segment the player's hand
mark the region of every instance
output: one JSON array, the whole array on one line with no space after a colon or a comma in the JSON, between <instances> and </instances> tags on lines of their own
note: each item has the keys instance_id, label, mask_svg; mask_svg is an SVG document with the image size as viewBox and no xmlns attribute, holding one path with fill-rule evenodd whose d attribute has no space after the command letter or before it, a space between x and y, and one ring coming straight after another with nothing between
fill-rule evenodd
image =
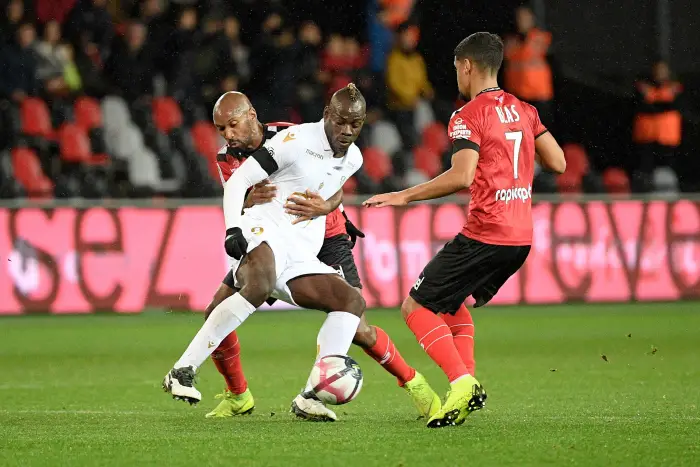
<instances>
[{"instance_id":1,"label":"player's hand","mask_svg":"<svg viewBox=\"0 0 700 467\"><path fill-rule=\"evenodd\" d=\"M239 261L244 256L247 251L247 242L243 235L242 230L238 227L234 227L226 230L225 249L226 253L231 257Z\"/></svg>"},{"instance_id":2,"label":"player's hand","mask_svg":"<svg viewBox=\"0 0 700 467\"><path fill-rule=\"evenodd\" d=\"M298 216L291 224L295 224L313 219L327 214L332 210L332 206L317 193L307 190L302 197L298 193L289 196L285 205L285 212L292 215Z\"/></svg>"},{"instance_id":3,"label":"player's hand","mask_svg":"<svg viewBox=\"0 0 700 467\"><path fill-rule=\"evenodd\" d=\"M364 207L375 207L398 206L404 206L408 204L408 199L403 192L393 192L389 193L375 195L368 199L363 202Z\"/></svg>"},{"instance_id":4,"label":"player's hand","mask_svg":"<svg viewBox=\"0 0 700 467\"><path fill-rule=\"evenodd\" d=\"M357 238L365 238L365 234L361 231L346 217L345 225L347 233L350 238L351 248L354 248Z\"/></svg>"},{"instance_id":5,"label":"player's hand","mask_svg":"<svg viewBox=\"0 0 700 467\"><path fill-rule=\"evenodd\" d=\"M244 204L244 208L249 208L255 205L264 204L272 201L276 195L277 189L275 185L269 184L269 180L264 180L253 186L249 192Z\"/></svg>"}]
</instances>

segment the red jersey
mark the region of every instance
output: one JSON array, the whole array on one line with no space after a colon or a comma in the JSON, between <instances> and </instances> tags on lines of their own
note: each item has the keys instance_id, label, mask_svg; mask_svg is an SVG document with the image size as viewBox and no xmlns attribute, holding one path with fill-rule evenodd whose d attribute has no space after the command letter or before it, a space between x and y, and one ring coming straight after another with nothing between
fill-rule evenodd
<instances>
[{"instance_id":1,"label":"red jersey","mask_svg":"<svg viewBox=\"0 0 700 467\"><path fill-rule=\"evenodd\" d=\"M535 164L535 139L548 131L543 125L535 108L498 88L491 88L483 91L451 116L448 131L455 152L464 149L473 149L480 153L473 183L470 187L471 198L466 223L461 231L465 236L484 243L500 245L530 245L532 241L532 229L531 198Z\"/></svg>"},{"instance_id":2,"label":"red jersey","mask_svg":"<svg viewBox=\"0 0 700 467\"><path fill-rule=\"evenodd\" d=\"M229 179L232 174L248 156L252 151L245 151L225 145L218 151L216 160L221 180L223 185ZM339 208L327 215L326 222L325 238L329 238L337 235L346 233L345 220L343 215ZM280 122L267 124L263 126L263 138L261 143L261 147L267 139L271 138L279 131L293 125L292 123Z\"/></svg>"}]
</instances>

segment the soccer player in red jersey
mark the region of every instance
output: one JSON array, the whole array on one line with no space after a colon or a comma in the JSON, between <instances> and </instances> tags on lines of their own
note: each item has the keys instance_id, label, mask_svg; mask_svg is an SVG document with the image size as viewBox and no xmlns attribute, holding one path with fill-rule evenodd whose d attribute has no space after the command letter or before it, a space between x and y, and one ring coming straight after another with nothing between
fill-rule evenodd
<instances>
[{"instance_id":1,"label":"soccer player in red jersey","mask_svg":"<svg viewBox=\"0 0 700 467\"><path fill-rule=\"evenodd\" d=\"M293 124L287 123L273 123L265 125L259 122L256 112L245 95L237 92L228 92L218 100L213 113L214 124L226 143L217 153L217 163L222 181L226 181L245 159L279 131ZM315 193L307 193L307 198L289 198L288 211L305 218L327 215L325 240L317 257L324 263L337 269L350 285L361 290L362 286L352 252L356 238L365 236L346 217L340 206L340 197L325 200ZM406 363L385 330L369 324L363 315L353 342L394 376L411 397L420 415L427 418L439 410L440 400L422 375ZM216 368L226 381L227 389L218 398L222 399L218 406L207 414L207 418L218 418L251 413L254 407L254 401L242 369L238 336L236 330L227 336L212 355ZM275 187L263 181L251 189L246 200L246 207L271 201L275 194ZM235 294L234 275L229 271L205 311L206 318L221 301Z\"/></svg>"},{"instance_id":2,"label":"soccer player in red jersey","mask_svg":"<svg viewBox=\"0 0 700 467\"><path fill-rule=\"evenodd\" d=\"M480 31L467 37L455 49L455 65L460 94L472 99L452 115L448 130L453 146L452 164L449 170L430 181L402 191L374 196L365 202L366 206L400 206L417 201L444 197L468 187L471 195L466 225L425 267L402 306L402 315L424 350L442 369L452 385L441 410L428 420L429 428L463 424L469 413L483 407L487 395L474 376L473 320L463 301L470 295L475 299L475 307L483 306L493 298L500 288L523 264L529 253L532 240L531 200L535 161L554 172L563 173L566 165L562 149L541 122L535 108L499 88L496 76L503 60L503 42L497 35Z\"/></svg>"}]
</instances>

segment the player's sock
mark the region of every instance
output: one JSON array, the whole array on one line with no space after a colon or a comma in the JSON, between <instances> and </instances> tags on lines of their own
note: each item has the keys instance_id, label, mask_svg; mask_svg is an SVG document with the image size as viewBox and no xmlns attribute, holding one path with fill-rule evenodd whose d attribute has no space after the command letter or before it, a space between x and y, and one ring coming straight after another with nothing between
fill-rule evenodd
<instances>
[{"instance_id":1,"label":"player's sock","mask_svg":"<svg viewBox=\"0 0 700 467\"><path fill-rule=\"evenodd\" d=\"M318 334L317 340L318 352L316 358L316 363L325 356L330 355L347 355L360 322L360 317L347 312L329 312L327 317ZM308 378L305 391L313 389Z\"/></svg>"},{"instance_id":2,"label":"player's sock","mask_svg":"<svg viewBox=\"0 0 700 467\"><path fill-rule=\"evenodd\" d=\"M419 343L424 350L441 368L448 378L451 383L468 374L468 371L458 352L449 328L443 319L425 308L418 308L409 315L406 321L407 325L415 335Z\"/></svg>"},{"instance_id":3,"label":"player's sock","mask_svg":"<svg viewBox=\"0 0 700 467\"><path fill-rule=\"evenodd\" d=\"M223 300L211 313L184 353L175 364L174 368L191 366L196 370L223 340L250 316L257 309L238 293Z\"/></svg>"},{"instance_id":4,"label":"player's sock","mask_svg":"<svg viewBox=\"0 0 700 467\"><path fill-rule=\"evenodd\" d=\"M449 327L454 340L454 343L467 369L472 376L475 376L474 339L474 334L475 330L472 317L466 306L463 303L455 315L443 314L442 318Z\"/></svg>"},{"instance_id":5,"label":"player's sock","mask_svg":"<svg viewBox=\"0 0 700 467\"><path fill-rule=\"evenodd\" d=\"M224 377L228 390L232 393L237 395L245 392L248 386L242 367L240 356L241 347L238 338L237 333L234 331L224 338L224 339L212 355L212 360L220 374Z\"/></svg>"},{"instance_id":6,"label":"player's sock","mask_svg":"<svg viewBox=\"0 0 700 467\"><path fill-rule=\"evenodd\" d=\"M403 386L414 377L416 373L415 369L409 366L396 348L393 342L383 329L373 326L376 332L377 337L375 345L370 348L364 349L365 353L376 361L390 373L398 379L399 386Z\"/></svg>"}]
</instances>

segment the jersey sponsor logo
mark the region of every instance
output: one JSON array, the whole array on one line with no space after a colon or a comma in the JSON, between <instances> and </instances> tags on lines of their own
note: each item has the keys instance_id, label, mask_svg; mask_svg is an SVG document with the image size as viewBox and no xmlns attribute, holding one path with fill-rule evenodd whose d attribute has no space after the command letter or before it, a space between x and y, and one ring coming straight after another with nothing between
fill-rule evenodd
<instances>
[{"instance_id":1,"label":"jersey sponsor logo","mask_svg":"<svg viewBox=\"0 0 700 467\"><path fill-rule=\"evenodd\" d=\"M466 124L462 123L461 119L457 119L453 125L452 130L448 136L452 139L470 139L472 132L467 128ZM461 122L457 124L457 120Z\"/></svg>"},{"instance_id":2,"label":"jersey sponsor logo","mask_svg":"<svg viewBox=\"0 0 700 467\"><path fill-rule=\"evenodd\" d=\"M306 153L318 159L323 160L324 158L323 156L315 152L310 150L311 149L306 149ZM286 139L285 140L286 142Z\"/></svg>"},{"instance_id":3,"label":"jersey sponsor logo","mask_svg":"<svg viewBox=\"0 0 700 467\"><path fill-rule=\"evenodd\" d=\"M420 286L424 280L424 278L422 275L416 282L413 286L413 289L417 291L418 291Z\"/></svg>"},{"instance_id":4,"label":"jersey sponsor logo","mask_svg":"<svg viewBox=\"0 0 700 467\"><path fill-rule=\"evenodd\" d=\"M251 232L256 235L261 235L264 231L265 230L261 227L253 227L252 229L251 227Z\"/></svg>"},{"instance_id":5,"label":"jersey sponsor logo","mask_svg":"<svg viewBox=\"0 0 700 467\"><path fill-rule=\"evenodd\" d=\"M530 184L528 188L520 187L514 187L506 189L500 189L496 191L495 197L496 201L504 202L507 204L511 201L519 200L524 203L532 198L532 187Z\"/></svg>"},{"instance_id":6,"label":"jersey sponsor logo","mask_svg":"<svg viewBox=\"0 0 700 467\"><path fill-rule=\"evenodd\" d=\"M295 135L291 133L289 133L284 137L283 142L286 142L291 141L296 139Z\"/></svg>"}]
</instances>

